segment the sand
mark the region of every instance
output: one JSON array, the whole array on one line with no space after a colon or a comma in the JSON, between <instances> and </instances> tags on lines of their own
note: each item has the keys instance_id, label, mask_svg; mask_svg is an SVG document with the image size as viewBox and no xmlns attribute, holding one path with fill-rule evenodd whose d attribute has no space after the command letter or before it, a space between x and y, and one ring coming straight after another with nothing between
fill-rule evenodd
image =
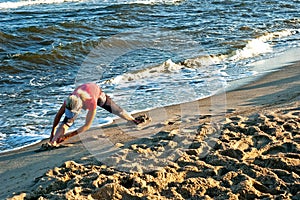
<instances>
[{"instance_id":1,"label":"sand","mask_svg":"<svg viewBox=\"0 0 300 200\"><path fill-rule=\"evenodd\" d=\"M15 151L0 154L0 170L1 176L0 199L156 199L275 199L300 199L300 69L300 61L266 75L235 90L197 101L152 110L145 112L152 117L152 122L145 127L134 127L119 119L114 124L101 128L95 128L64 143L62 148L36 153L41 143Z\"/></svg>"}]
</instances>

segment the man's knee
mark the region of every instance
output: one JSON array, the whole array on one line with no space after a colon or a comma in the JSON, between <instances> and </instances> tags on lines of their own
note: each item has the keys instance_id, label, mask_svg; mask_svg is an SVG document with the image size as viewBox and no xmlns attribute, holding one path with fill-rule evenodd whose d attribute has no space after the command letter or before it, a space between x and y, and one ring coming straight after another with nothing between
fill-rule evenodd
<instances>
[{"instance_id":1,"label":"man's knee","mask_svg":"<svg viewBox=\"0 0 300 200\"><path fill-rule=\"evenodd\" d=\"M118 115L124 110L119 106L108 96L106 96L106 100L104 104L101 107L108 111L108 112Z\"/></svg>"}]
</instances>

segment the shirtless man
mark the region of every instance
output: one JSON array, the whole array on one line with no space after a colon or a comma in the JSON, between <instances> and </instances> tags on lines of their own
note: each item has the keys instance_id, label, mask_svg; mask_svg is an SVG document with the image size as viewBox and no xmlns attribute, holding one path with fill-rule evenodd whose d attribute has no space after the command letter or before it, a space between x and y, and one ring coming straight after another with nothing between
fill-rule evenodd
<instances>
[{"instance_id":1,"label":"shirtless man","mask_svg":"<svg viewBox=\"0 0 300 200\"><path fill-rule=\"evenodd\" d=\"M103 108L109 112L114 114L122 118L135 124L140 124L137 120L123 109L116 104L109 96L105 94L97 84L93 83L87 83L77 87L72 93L64 102L57 113L54 119L53 125L50 137L50 144L54 146L62 142L66 139L73 136L86 131L91 127L93 120L96 114L96 109L98 105ZM68 129L74 122L81 109L88 110L86 117L85 124L81 127L76 130L69 133L65 134ZM59 123L64 113L65 117L60 126Z\"/></svg>"}]
</instances>

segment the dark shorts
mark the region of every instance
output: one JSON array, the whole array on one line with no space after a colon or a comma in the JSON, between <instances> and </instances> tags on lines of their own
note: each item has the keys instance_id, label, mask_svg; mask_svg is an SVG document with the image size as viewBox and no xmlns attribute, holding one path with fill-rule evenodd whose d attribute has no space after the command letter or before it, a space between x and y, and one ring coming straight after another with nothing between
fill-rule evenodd
<instances>
[{"instance_id":1,"label":"dark shorts","mask_svg":"<svg viewBox=\"0 0 300 200\"><path fill-rule=\"evenodd\" d=\"M97 104L97 105L103 108L109 112L114 114L117 115L118 115L124 110L119 106L107 95L106 96L106 100L104 104L103 103L99 97Z\"/></svg>"}]
</instances>

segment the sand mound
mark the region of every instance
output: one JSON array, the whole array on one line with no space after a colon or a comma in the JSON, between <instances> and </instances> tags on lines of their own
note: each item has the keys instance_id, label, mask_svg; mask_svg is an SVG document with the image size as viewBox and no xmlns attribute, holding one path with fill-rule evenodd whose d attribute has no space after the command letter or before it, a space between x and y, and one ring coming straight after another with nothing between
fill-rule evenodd
<instances>
[{"instance_id":1,"label":"sand mound","mask_svg":"<svg viewBox=\"0 0 300 200\"><path fill-rule=\"evenodd\" d=\"M174 135L180 136L179 130L175 129L168 132L160 132L150 141L136 144L124 145L120 158L114 157L117 166L133 152L143 155L151 155L151 159L147 161L148 157L144 157L138 161L153 163L157 162L156 158L167 150L180 151L175 160L169 159L168 163L155 170L146 171L142 168L138 170L122 171L113 166L109 166L95 162L87 164L80 164L73 161L66 162L61 166L51 170L37 180L32 192L15 196L15 198L38 199L149 199L250 199L261 198L272 199L276 198L283 199L300 199L300 122L299 118L300 110L299 106L288 109L271 111L263 111L259 113L239 115L227 118L218 129L210 123L200 123L194 131L194 137L190 145L186 148L179 148L178 144L179 140L173 142ZM132 160L131 166L140 166L141 163L136 163ZM212 137L216 132L220 133L218 138ZM213 142L213 148L209 151L205 148L209 148Z\"/></svg>"}]
</instances>

